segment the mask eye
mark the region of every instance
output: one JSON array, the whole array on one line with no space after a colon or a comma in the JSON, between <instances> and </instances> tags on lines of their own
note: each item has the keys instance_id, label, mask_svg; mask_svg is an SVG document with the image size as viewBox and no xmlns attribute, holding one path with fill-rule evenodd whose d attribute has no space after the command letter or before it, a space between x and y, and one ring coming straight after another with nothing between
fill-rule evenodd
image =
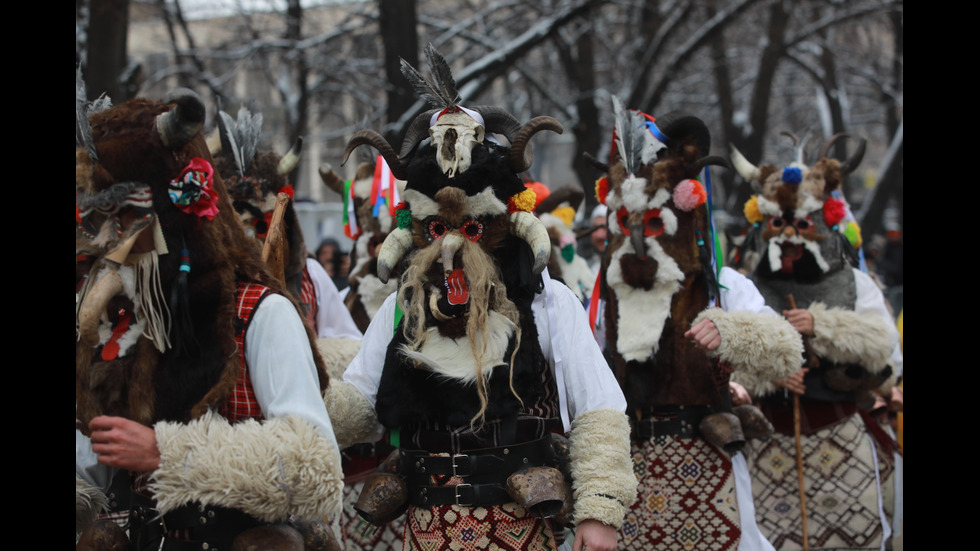
<instances>
[{"instance_id":1,"label":"mask eye","mask_svg":"<svg viewBox=\"0 0 980 551\"><path fill-rule=\"evenodd\" d=\"M769 227L773 229L778 229L776 230L782 229L785 225L785 220L780 217L771 217L769 220Z\"/></svg>"},{"instance_id":2,"label":"mask eye","mask_svg":"<svg viewBox=\"0 0 980 551\"><path fill-rule=\"evenodd\" d=\"M617 211L616 216L619 226L624 235L629 236L630 234L630 230L628 224L628 219L629 213L625 207L620 207Z\"/></svg>"},{"instance_id":3,"label":"mask eye","mask_svg":"<svg viewBox=\"0 0 980 551\"><path fill-rule=\"evenodd\" d=\"M797 219L794 224L798 231L810 231L813 229L814 225L810 216L805 218Z\"/></svg>"},{"instance_id":4,"label":"mask eye","mask_svg":"<svg viewBox=\"0 0 980 551\"><path fill-rule=\"evenodd\" d=\"M429 238L431 240L436 240L442 237L446 233L447 229L446 224L441 219L433 218L428 222L427 227Z\"/></svg>"},{"instance_id":5,"label":"mask eye","mask_svg":"<svg viewBox=\"0 0 980 551\"><path fill-rule=\"evenodd\" d=\"M476 242L482 237L484 228L483 223L475 219L471 219L464 222L460 229L461 233L468 239L471 241Z\"/></svg>"},{"instance_id":6,"label":"mask eye","mask_svg":"<svg viewBox=\"0 0 980 551\"><path fill-rule=\"evenodd\" d=\"M660 216L660 209L651 209L645 213L644 217L645 233L646 236L656 236L662 234L664 230L663 220Z\"/></svg>"}]
</instances>

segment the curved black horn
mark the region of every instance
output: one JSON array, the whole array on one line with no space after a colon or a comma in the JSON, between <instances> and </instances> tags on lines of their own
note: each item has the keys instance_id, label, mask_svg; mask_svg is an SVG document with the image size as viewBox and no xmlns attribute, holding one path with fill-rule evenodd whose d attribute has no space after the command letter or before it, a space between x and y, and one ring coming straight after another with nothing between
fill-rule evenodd
<instances>
[{"instance_id":1,"label":"curved black horn","mask_svg":"<svg viewBox=\"0 0 980 551\"><path fill-rule=\"evenodd\" d=\"M609 165L598 160L588 152L583 152L582 156L587 163L592 166L597 170L603 173L607 173L609 170Z\"/></svg>"},{"instance_id":2,"label":"curved black horn","mask_svg":"<svg viewBox=\"0 0 980 551\"><path fill-rule=\"evenodd\" d=\"M373 130L362 130L355 133L349 141L344 153L344 158L342 164L346 163L349 156L354 149L361 145L368 144L376 148L382 156L387 162L393 175L397 178L402 180L406 180L406 168L399 158L394 149L381 134Z\"/></svg>"},{"instance_id":3,"label":"curved black horn","mask_svg":"<svg viewBox=\"0 0 980 551\"><path fill-rule=\"evenodd\" d=\"M169 111L158 115L156 119L156 128L164 146L169 149L175 149L185 144L203 129L206 111L202 100L194 91L184 88L178 88L168 95L165 103L176 103L175 107Z\"/></svg>"},{"instance_id":4,"label":"curved black horn","mask_svg":"<svg viewBox=\"0 0 980 551\"><path fill-rule=\"evenodd\" d=\"M512 170L516 173L524 172L531 166L532 158L528 146L531 137L538 132L546 130L550 130L559 134L563 133L563 127L556 119L546 116L538 116L525 123L511 141L511 149L510 154Z\"/></svg>"},{"instance_id":5,"label":"curved black horn","mask_svg":"<svg viewBox=\"0 0 980 551\"><path fill-rule=\"evenodd\" d=\"M842 174L848 174L854 171L863 159L866 149L867 139L862 138L859 143L856 150L852 155L852 156L842 163L840 167Z\"/></svg>"},{"instance_id":6,"label":"curved black horn","mask_svg":"<svg viewBox=\"0 0 980 551\"><path fill-rule=\"evenodd\" d=\"M415 118L409 127L402 142L401 149L399 155L400 158L407 158L418 145L422 141L429 136L428 132L432 115L438 110L433 109L422 113Z\"/></svg>"},{"instance_id":7,"label":"curved black horn","mask_svg":"<svg viewBox=\"0 0 980 551\"><path fill-rule=\"evenodd\" d=\"M484 124L486 132L491 133L501 134L507 137L511 143L521 128L521 124L518 119L508 112L501 108L496 106L478 106L472 109L482 115L484 119Z\"/></svg>"},{"instance_id":8,"label":"curved black horn","mask_svg":"<svg viewBox=\"0 0 980 551\"><path fill-rule=\"evenodd\" d=\"M691 172L695 174L699 173L704 167L712 165L731 169L732 167L728 160L720 156L707 156L697 160L691 167Z\"/></svg>"},{"instance_id":9,"label":"curved black horn","mask_svg":"<svg viewBox=\"0 0 980 551\"><path fill-rule=\"evenodd\" d=\"M672 112L656 118L655 123L662 133L671 141L687 136L693 137L697 143L700 155L707 155L710 149L711 139L710 132L704 122L698 117L679 112ZM667 146L673 146L669 142Z\"/></svg>"}]
</instances>

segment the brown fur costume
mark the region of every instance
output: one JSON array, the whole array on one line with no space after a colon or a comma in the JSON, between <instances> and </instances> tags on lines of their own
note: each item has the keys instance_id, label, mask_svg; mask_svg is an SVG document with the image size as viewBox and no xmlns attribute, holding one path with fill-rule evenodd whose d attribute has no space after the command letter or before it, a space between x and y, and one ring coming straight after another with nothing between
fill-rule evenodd
<instances>
[{"instance_id":1,"label":"brown fur costume","mask_svg":"<svg viewBox=\"0 0 980 551\"><path fill-rule=\"evenodd\" d=\"M192 158L211 159L201 132L171 149L165 146L156 127L156 116L171 110L173 105L139 98L89 117L98 160L95 164L83 147L76 150L76 195L100 192L119 182L137 182L150 186L154 210L170 253L159 257L159 272L163 295L169 298L180 268L178 251L188 249L192 269L186 281L195 341L174 343L174 347L159 353L147 339L141 336L134 353L106 362L100 358L99 349L76 344L76 415L83 433L93 417L105 414L123 416L148 425L160 420L187 421L222 405L238 377L239 363L235 341L237 319L234 300L237 281L251 281L282 291L283 285L268 273L253 243L243 234L221 178L214 176L214 188L218 195L218 213L212 222L177 210L168 196L168 184ZM76 231L76 251L99 255L116 246L94 246ZM327 376L314 346L314 357L319 369L321 387L326 388ZM105 262L99 259L91 272L94 276ZM170 338L178 338L171 326ZM203 104L199 116L203 123Z\"/></svg>"}]
</instances>

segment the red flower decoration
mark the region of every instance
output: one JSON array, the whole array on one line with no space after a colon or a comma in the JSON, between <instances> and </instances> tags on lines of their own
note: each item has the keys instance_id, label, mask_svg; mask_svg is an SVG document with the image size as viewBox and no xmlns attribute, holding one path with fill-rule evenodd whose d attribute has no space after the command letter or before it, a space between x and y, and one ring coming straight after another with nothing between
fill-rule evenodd
<instances>
[{"instance_id":1,"label":"red flower decoration","mask_svg":"<svg viewBox=\"0 0 980 551\"><path fill-rule=\"evenodd\" d=\"M596 197L599 202L604 205L606 204L606 200L609 190L609 186L607 178L603 176L596 181L595 186Z\"/></svg>"},{"instance_id":2,"label":"red flower decoration","mask_svg":"<svg viewBox=\"0 0 980 551\"><path fill-rule=\"evenodd\" d=\"M292 199L294 196L294 191L293 187L289 184L288 184L279 189L279 193L285 193Z\"/></svg>"},{"instance_id":3,"label":"red flower decoration","mask_svg":"<svg viewBox=\"0 0 980 551\"><path fill-rule=\"evenodd\" d=\"M832 227L840 222L846 214L846 206L842 200L833 198L829 198L824 202L823 209L823 213L826 224L830 227Z\"/></svg>"}]
</instances>

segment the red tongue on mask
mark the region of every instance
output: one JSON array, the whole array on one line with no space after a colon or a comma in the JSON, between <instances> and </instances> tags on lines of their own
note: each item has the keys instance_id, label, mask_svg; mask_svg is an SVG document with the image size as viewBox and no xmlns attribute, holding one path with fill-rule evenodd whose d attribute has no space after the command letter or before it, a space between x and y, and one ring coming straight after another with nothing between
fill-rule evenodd
<instances>
[{"instance_id":1,"label":"red tongue on mask","mask_svg":"<svg viewBox=\"0 0 980 551\"><path fill-rule=\"evenodd\" d=\"M451 271L446 278L447 300L451 305L459 305L467 303L469 299L469 291L466 283L464 274L462 268L458 268Z\"/></svg>"}]
</instances>

